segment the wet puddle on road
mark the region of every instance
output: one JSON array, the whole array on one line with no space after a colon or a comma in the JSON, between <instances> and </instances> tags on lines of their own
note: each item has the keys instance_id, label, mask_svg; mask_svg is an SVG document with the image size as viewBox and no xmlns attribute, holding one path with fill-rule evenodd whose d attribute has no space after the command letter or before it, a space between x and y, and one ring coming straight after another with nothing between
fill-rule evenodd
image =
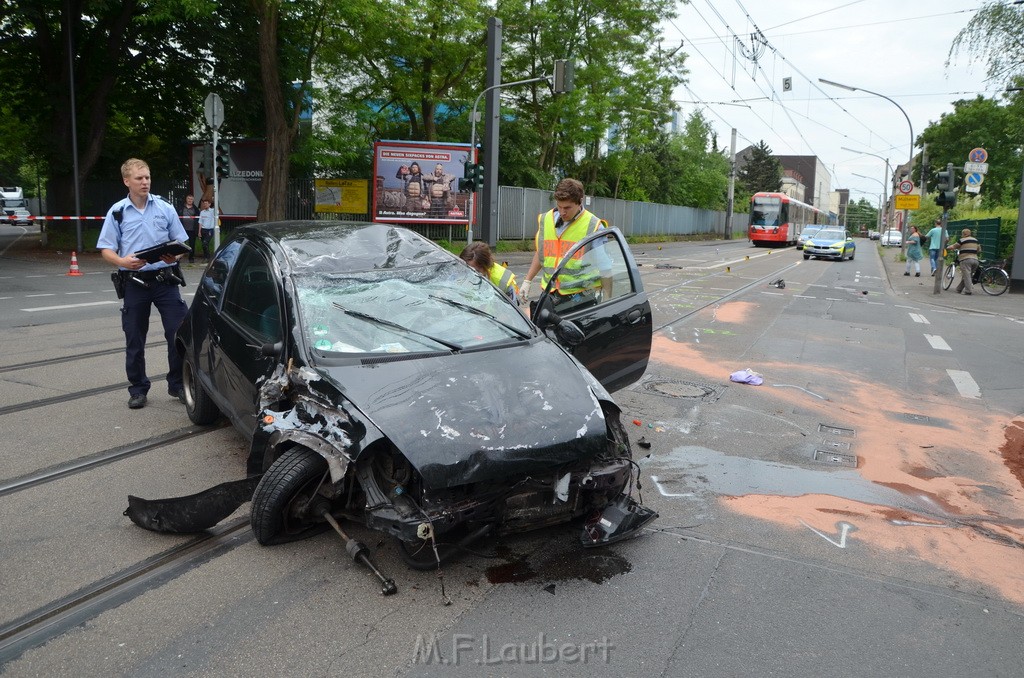
<instances>
[{"instance_id":1,"label":"wet puddle on road","mask_svg":"<svg viewBox=\"0 0 1024 678\"><path fill-rule=\"evenodd\" d=\"M601 584L615 576L632 571L632 564L621 555L605 550L599 552L580 549L550 555L536 562L532 562L524 556L503 564L489 567L484 571L488 581L493 584L502 583L517 583L533 580L548 582L578 580Z\"/></svg>"},{"instance_id":2,"label":"wet puddle on road","mask_svg":"<svg viewBox=\"0 0 1024 678\"><path fill-rule=\"evenodd\" d=\"M925 509L903 493L865 480L856 470L809 469L783 463L732 456L700 446L684 446L653 458L646 465L648 474L655 479L656 487L663 496L685 496L691 492L733 496L741 496L753 494L795 497L812 494L829 495L866 503L902 508Z\"/></svg>"}]
</instances>

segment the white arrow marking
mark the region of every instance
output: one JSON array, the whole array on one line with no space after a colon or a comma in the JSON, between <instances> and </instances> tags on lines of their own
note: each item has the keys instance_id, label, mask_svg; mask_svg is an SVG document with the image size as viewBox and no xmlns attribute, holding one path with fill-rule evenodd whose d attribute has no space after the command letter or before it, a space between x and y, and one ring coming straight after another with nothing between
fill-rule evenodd
<instances>
[{"instance_id":1,"label":"white arrow marking","mask_svg":"<svg viewBox=\"0 0 1024 678\"><path fill-rule=\"evenodd\" d=\"M846 522L840 522L836 523L836 527L840 530L839 538L838 542L828 535L820 531L809 525L801 519L799 519L802 524L816 534L820 536L839 548L845 548L847 535L852 531L856 531L857 528L851 524Z\"/></svg>"}]
</instances>

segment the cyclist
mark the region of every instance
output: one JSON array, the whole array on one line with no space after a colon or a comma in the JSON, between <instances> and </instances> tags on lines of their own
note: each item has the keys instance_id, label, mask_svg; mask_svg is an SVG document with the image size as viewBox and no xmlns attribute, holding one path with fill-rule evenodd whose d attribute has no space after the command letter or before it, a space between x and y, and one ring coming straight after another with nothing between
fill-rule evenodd
<instances>
[{"instance_id":1,"label":"cyclist","mask_svg":"<svg viewBox=\"0 0 1024 678\"><path fill-rule=\"evenodd\" d=\"M979 258L982 248L980 242L973 237L970 229L964 228L959 241L949 247L958 251L961 273L961 279L956 292L972 295L973 289L972 278L979 266Z\"/></svg>"}]
</instances>

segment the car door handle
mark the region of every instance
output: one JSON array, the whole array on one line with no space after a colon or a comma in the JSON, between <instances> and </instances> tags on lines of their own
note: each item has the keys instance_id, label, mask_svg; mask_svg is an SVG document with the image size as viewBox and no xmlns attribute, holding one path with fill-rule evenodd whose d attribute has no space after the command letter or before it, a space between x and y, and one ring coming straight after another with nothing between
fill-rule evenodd
<instances>
[{"instance_id":1,"label":"car door handle","mask_svg":"<svg viewBox=\"0 0 1024 678\"><path fill-rule=\"evenodd\" d=\"M640 322L643 317L643 312L639 309L634 309L627 313L625 319L627 324L634 325Z\"/></svg>"}]
</instances>

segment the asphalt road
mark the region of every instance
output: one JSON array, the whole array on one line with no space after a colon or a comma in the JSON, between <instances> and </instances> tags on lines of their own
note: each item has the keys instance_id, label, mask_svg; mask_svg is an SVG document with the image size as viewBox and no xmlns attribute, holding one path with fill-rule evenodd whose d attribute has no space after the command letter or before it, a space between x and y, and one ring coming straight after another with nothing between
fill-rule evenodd
<instances>
[{"instance_id":1,"label":"asphalt road","mask_svg":"<svg viewBox=\"0 0 1024 678\"><path fill-rule=\"evenodd\" d=\"M243 474L246 445L229 427L197 429L156 381L148 408L127 410L121 334L108 268L93 255L79 257L83 276L68 277L66 259L26 256L0 231L0 437L4 461L0 482L0 668L5 675L409 675L923 676L1024 675L1024 355L1024 323L1007 296L998 310L933 299L892 277L891 254L862 239L854 262L803 261L798 251L753 249L744 241L634 246L656 316L652 362L643 381L616 394L640 460L643 500L661 515L641 537L599 550L582 550L571 526L485 543L436 574L406 570L389 542L355 526L401 591L382 598L371 576L350 562L331 533L286 546L259 548L248 531L246 507L204 541L141 531L121 515L129 493L152 498L187 494ZM763 376L761 385L732 382L731 373L747 368ZM160 347L148 350L152 375L164 369ZM528 258L517 254L508 261L521 278Z\"/></svg>"}]
</instances>

